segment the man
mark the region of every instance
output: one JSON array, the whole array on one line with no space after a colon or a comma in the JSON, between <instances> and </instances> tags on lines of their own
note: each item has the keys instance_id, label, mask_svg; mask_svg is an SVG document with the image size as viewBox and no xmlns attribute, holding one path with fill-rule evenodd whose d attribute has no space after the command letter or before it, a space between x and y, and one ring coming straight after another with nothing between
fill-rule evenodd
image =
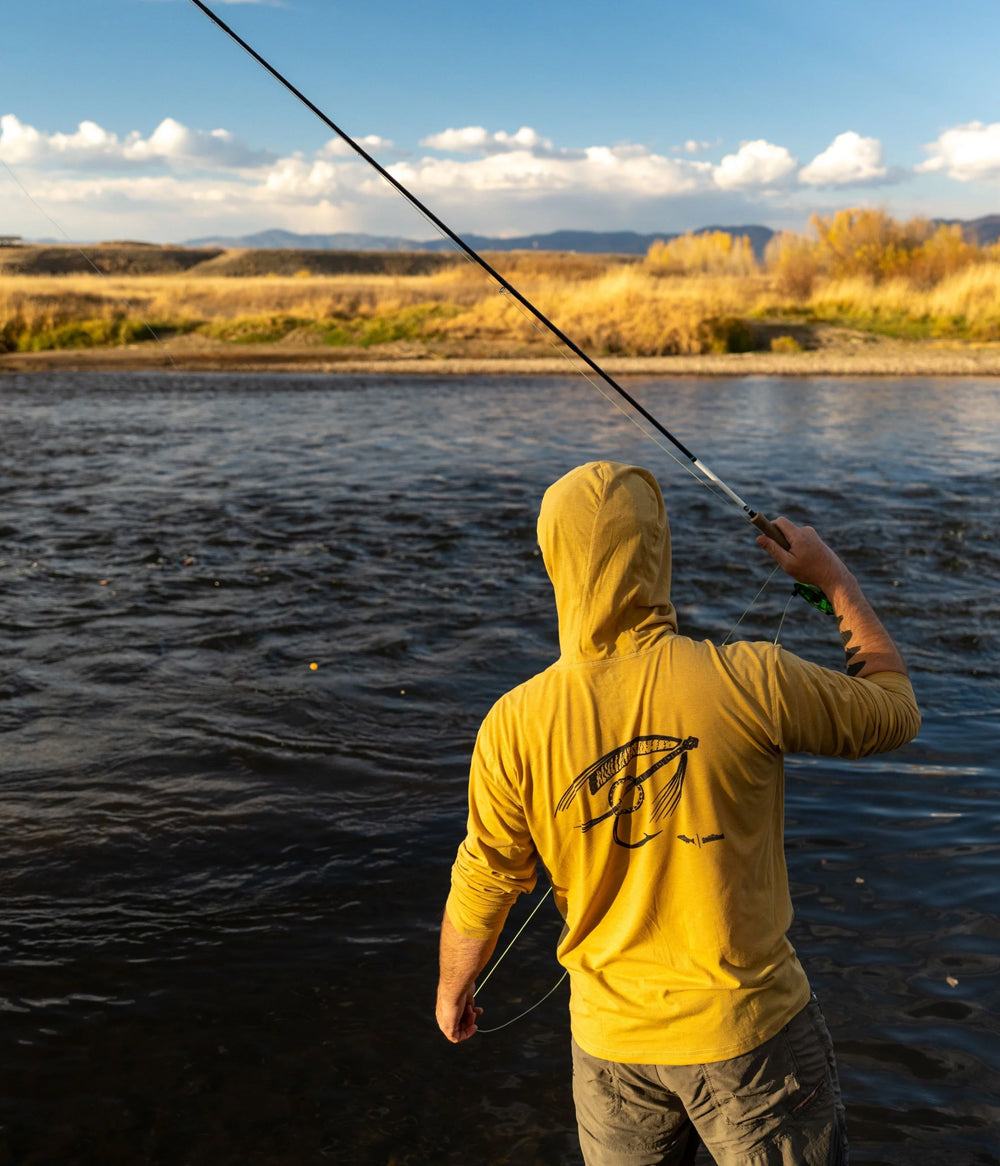
<instances>
[{"instance_id":1,"label":"man","mask_svg":"<svg viewBox=\"0 0 1000 1166\"><path fill-rule=\"evenodd\" d=\"M659 487L646 470L605 462L578 467L547 490L539 515L538 536L559 612L560 657L556 663L500 699L482 724L471 765L469 831L458 853L442 928L437 1020L446 1038L457 1043L476 1033L475 978L489 960L512 901L534 887L536 862L543 862L566 925L556 955L570 973L575 1102L586 1166L641 1166L692 1162L700 1137L719 1164L835 1164L847 1162L844 1115L829 1036L787 933L792 915L783 850L783 754L801 752L854 758L896 748L916 735L920 718L903 660L844 564L811 529L777 519L789 551L762 535L757 540L793 578L822 588L834 607L848 659L848 676L803 661L771 643L736 643L721 647L680 637L670 596L670 535Z\"/></svg>"}]
</instances>

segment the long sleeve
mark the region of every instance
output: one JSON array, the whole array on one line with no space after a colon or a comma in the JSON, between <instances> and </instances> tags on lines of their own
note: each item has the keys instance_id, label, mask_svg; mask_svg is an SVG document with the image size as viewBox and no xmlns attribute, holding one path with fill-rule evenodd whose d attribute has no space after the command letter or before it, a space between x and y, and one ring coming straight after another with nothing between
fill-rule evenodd
<instances>
[{"instance_id":1,"label":"long sleeve","mask_svg":"<svg viewBox=\"0 0 1000 1166\"><path fill-rule=\"evenodd\" d=\"M898 748L914 737L920 727L920 716L911 683L906 676L895 672L876 673L865 678L855 678L823 668L777 648L773 654L770 681L770 698L775 744L784 753L807 752L824 755L857 758Z\"/></svg>"},{"instance_id":2,"label":"long sleeve","mask_svg":"<svg viewBox=\"0 0 1000 1166\"><path fill-rule=\"evenodd\" d=\"M531 892L535 888L537 855L526 821L523 806L502 766L497 750L490 745L491 727L489 717L479 733L470 771L468 829L452 869L452 884L446 907L449 919L460 934L473 939L486 939L499 933L510 909L519 894Z\"/></svg>"}]
</instances>

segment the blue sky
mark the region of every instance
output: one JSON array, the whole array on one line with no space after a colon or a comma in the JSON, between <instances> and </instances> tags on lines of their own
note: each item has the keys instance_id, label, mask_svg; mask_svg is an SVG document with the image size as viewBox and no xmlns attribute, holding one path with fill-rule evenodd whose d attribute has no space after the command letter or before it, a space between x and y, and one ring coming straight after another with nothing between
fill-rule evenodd
<instances>
[{"instance_id":1,"label":"blue sky","mask_svg":"<svg viewBox=\"0 0 1000 1166\"><path fill-rule=\"evenodd\" d=\"M507 0L503 5L464 0L216 0L218 14L459 232L510 235L563 228L665 231L754 223L802 230L811 212L874 204L897 214L970 218L1000 211L1000 95L995 78L995 3L857 0L821 7L792 0L674 2L670 0ZM379 178L330 140L330 132L185 0L34 0L5 11L0 67L0 233L91 241L123 237L162 242L280 227L303 232L359 231L427 238L433 231Z\"/></svg>"}]
</instances>

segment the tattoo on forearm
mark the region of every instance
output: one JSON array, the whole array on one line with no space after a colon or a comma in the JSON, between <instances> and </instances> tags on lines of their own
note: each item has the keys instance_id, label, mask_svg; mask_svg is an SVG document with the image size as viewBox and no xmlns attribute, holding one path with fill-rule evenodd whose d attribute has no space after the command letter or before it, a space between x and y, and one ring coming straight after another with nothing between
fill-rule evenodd
<instances>
[{"instance_id":1,"label":"tattoo on forearm","mask_svg":"<svg viewBox=\"0 0 1000 1166\"><path fill-rule=\"evenodd\" d=\"M839 615L836 620L840 629L840 636L845 650L846 662L846 670L849 676L855 676L866 667L866 661L862 659L854 659L861 650L859 645L850 646L854 633L843 626L843 616Z\"/></svg>"}]
</instances>

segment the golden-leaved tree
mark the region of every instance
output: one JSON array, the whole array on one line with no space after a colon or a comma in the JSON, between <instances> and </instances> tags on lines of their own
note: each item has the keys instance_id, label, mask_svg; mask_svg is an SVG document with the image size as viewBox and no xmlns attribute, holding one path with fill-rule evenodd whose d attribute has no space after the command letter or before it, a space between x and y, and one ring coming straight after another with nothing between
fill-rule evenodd
<instances>
[{"instance_id":1,"label":"golden-leaved tree","mask_svg":"<svg viewBox=\"0 0 1000 1166\"><path fill-rule=\"evenodd\" d=\"M965 240L960 224L934 224L921 217L900 223L882 210L851 208L829 216L813 215L809 222L816 234L818 269L832 278L866 277L875 283L894 278L905 278L923 286L931 286L969 265L987 257L981 249Z\"/></svg>"},{"instance_id":2,"label":"golden-leaved tree","mask_svg":"<svg viewBox=\"0 0 1000 1166\"><path fill-rule=\"evenodd\" d=\"M693 274L747 276L757 271L757 264L749 238L745 236L734 236L722 230L700 233L687 233L665 242L659 240L653 243L647 254L645 264L651 273L659 275L688 275Z\"/></svg>"}]
</instances>

